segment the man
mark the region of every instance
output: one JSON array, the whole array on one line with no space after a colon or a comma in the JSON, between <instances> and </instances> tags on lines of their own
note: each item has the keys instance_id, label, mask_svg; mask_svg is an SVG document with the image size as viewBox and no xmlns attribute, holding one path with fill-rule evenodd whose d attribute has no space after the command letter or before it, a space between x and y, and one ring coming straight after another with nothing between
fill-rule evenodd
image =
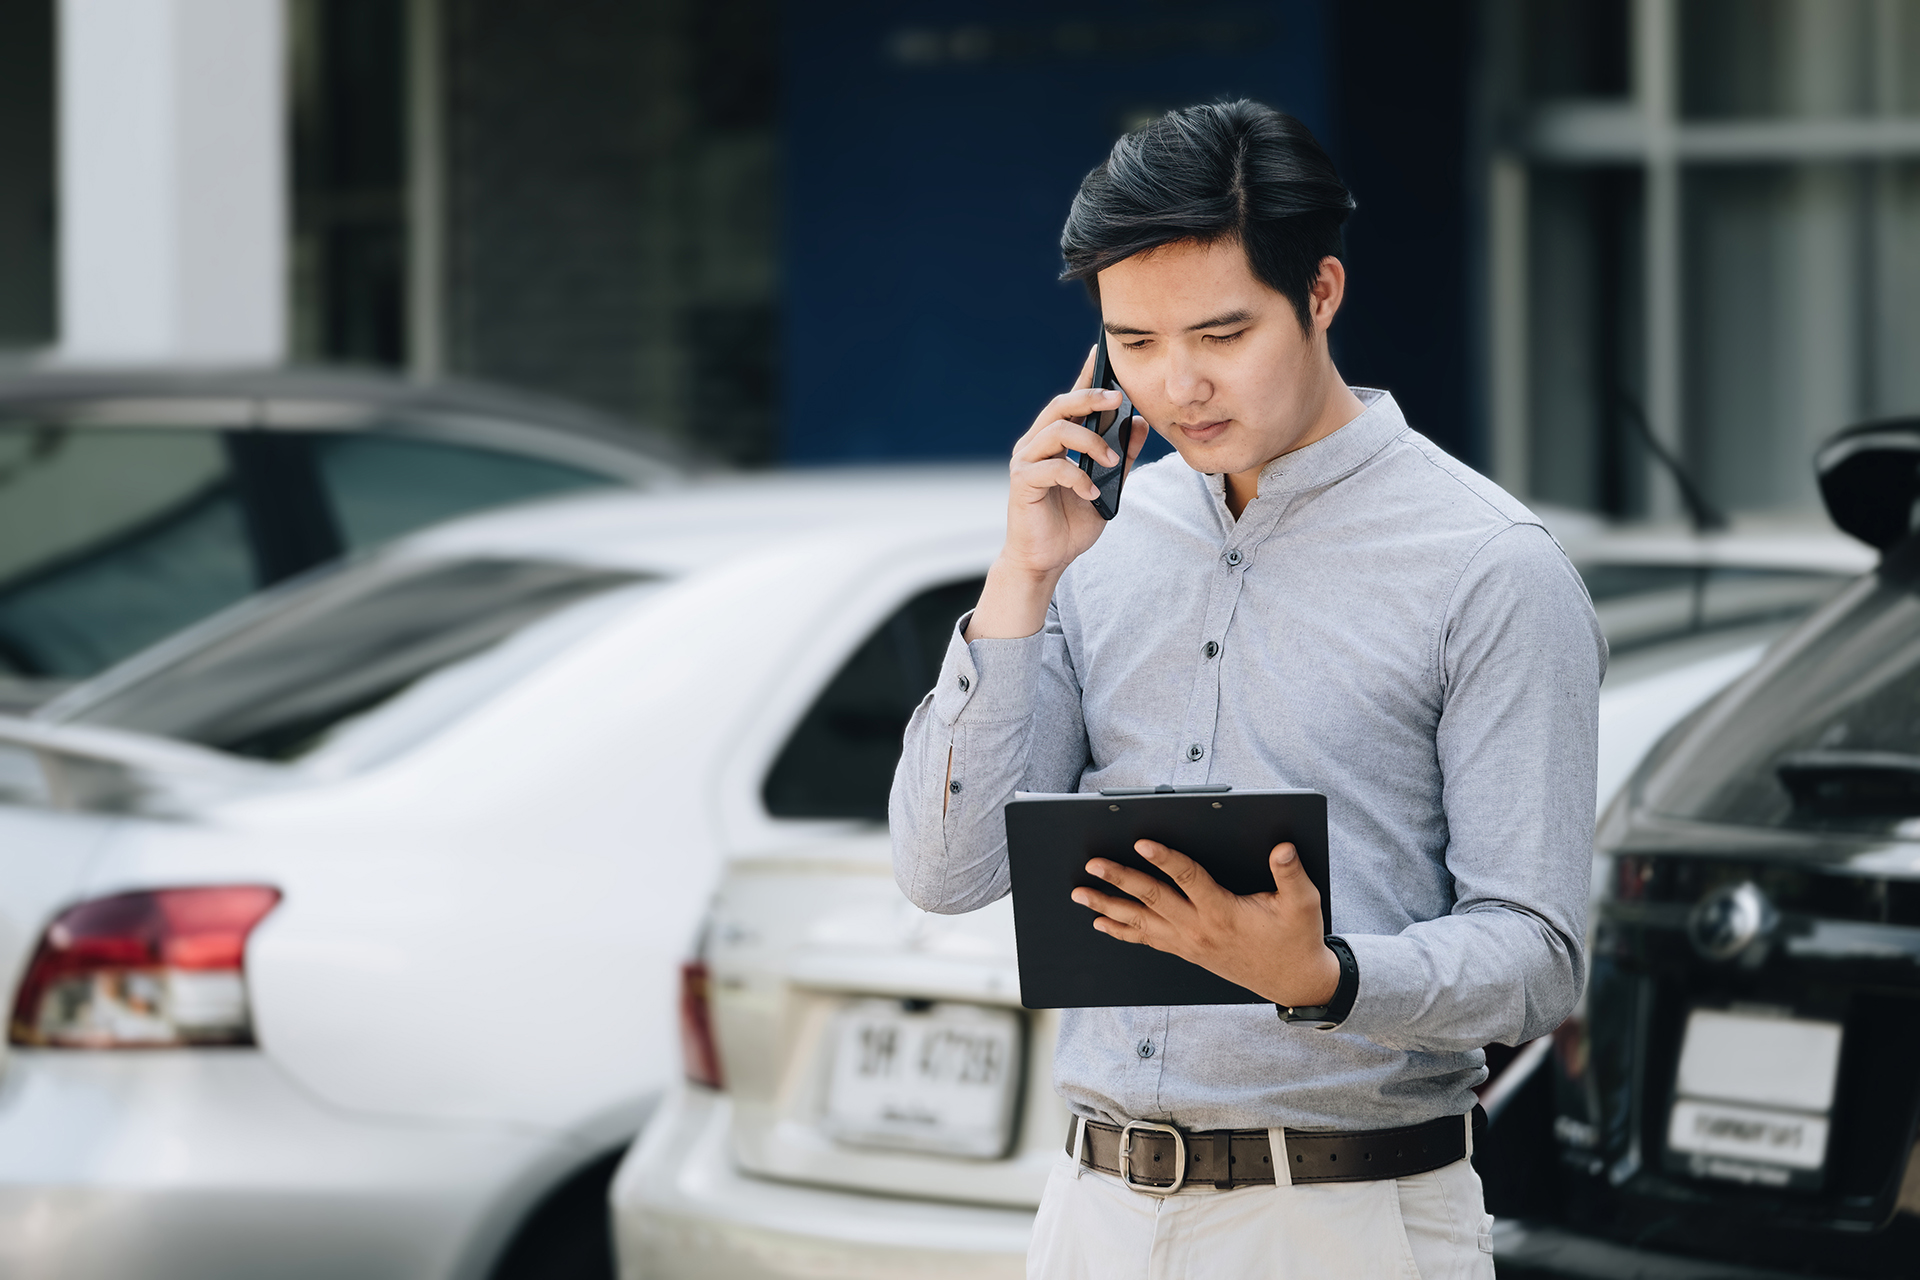
<instances>
[{"instance_id":1,"label":"man","mask_svg":"<svg viewBox=\"0 0 1920 1280\"><path fill-rule=\"evenodd\" d=\"M1070 450L1114 457L1078 419L1119 399L1087 384L1054 398L1013 450L1006 543L908 731L891 803L897 881L912 901L933 912L969 912L1009 891L1002 807L1016 789L1054 793L1167 783L1312 788L1328 796L1333 936L1322 937L1318 895L1287 844L1271 851L1275 892L1235 898L1175 850L1140 844L1178 890L1100 859L1088 865L1117 892L1075 891L1105 933L1184 956L1274 1004L1065 1010L1055 1080L1076 1121L1036 1218L1028 1274L1039 1277L1492 1276L1490 1245L1468 1121L1488 1042L1516 1044L1552 1031L1580 994L1595 780L1596 697L1607 654L1581 580L1527 509L1408 428L1391 396L1343 384L1326 340L1344 293L1339 231L1352 202L1322 150L1294 119L1246 101L1179 110L1124 138L1081 186L1062 238L1069 277L1087 281L1099 304L1115 374L1138 408L1130 455L1157 429L1178 452L1130 477L1119 516L1104 528ZM1131 1178L1120 1177L1121 1125L1158 1123L1131 1134ZM1180 1129L1188 1165L1177 1195L1170 1174L1179 1151L1165 1127Z\"/></svg>"}]
</instances>

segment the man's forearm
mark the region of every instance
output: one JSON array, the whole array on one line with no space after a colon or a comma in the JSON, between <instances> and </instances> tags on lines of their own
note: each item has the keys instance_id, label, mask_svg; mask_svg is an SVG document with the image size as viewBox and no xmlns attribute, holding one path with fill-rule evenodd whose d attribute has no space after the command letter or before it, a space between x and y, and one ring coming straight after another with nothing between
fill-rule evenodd
<instances>
[{"instance_id":1,"label":"man's forearm","mask_svg":"<svg viewBox=\"0 0 1920 1280\"><path fill-rule=\"evenodd\" d=\"M983 592L966 631L965 638L968 642L983 639L1016 639L1035 635L1045 626L1049 606L1061 573L1038 573L1009 564L1004 557L996 560L989 570Z\"/></svg>"},{"instance_id":2,"label":"man's forearm","mask_svg":"<svg viewBox=\"0 0 1920 1280\"><path fill-rule=\"evenodd\" d=\"M1517 1044L1552 1031L1576 1006L1584 981L1584 953L1576 927L1555 926L1529 912L1509 907L1488 907L1415 924L1395 936L1341 933L1357 961L1360 979L1355 1005L1342 1027L1393 1049L1455 1053L1493 1042Z\"/></svg>"},{"instance_id":3,"label":"man's forearm","mask_svg":"<svg viewBox=\"0 0 1920 1280\"><path fill-rule=\"evenodd\" d=\"M1077 689L1059 632L1048 629L1044 615L1035 635L970 642L956 634L949 644L934 691L914 713L906 732L890 805L896 878L908 898L924 909L947 913L972 910L1007 892L1003 806L1016 790L1071 791L1086 766L1087 751Z\"/></svg>"}]
</instances>

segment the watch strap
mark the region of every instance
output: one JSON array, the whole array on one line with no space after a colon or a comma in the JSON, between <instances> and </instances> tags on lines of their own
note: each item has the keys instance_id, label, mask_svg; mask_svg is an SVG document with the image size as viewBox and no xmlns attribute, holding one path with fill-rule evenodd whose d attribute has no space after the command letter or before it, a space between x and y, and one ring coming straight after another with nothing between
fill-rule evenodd
<instances>
[{"instance_id":1,"label":"watch strap","mask_svg":"<svg viewBox=\"0 0 1920 1280\"><path fill-rule=\"evenodd\" d=\"M1283 1023L1319 1023L1319 1029L1330 1029L1338 1025L1350 1014L1357 994L1358 982L1357 962L1344 940L1329 934L1323 941L1339 962L1341 972L1336 991L1327 1003L1319 1006L1290 1006L1276 1005L1277 1014Z\"/></svg>"}]
</instances>

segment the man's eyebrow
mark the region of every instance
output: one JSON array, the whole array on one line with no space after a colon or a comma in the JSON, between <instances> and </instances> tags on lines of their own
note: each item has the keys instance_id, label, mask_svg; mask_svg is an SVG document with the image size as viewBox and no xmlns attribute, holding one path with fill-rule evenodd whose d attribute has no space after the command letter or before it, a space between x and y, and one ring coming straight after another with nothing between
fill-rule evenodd
<instances>
[{"instance_id":1,"label":"man's eyebrow","mask_svg":"<svg viewBox=\"0 0 1920 1280\"><path fill-rule=\"evenodd\" d=\"M1192 332L1246 323L1253 318L1251 312L1241 309L1222 314L1188 326L1185 331ZM1106 333L1112 336L1152 336L1152 331L1107 322L1103 327Z\"/></svg>"},{"instance_id":2,"label":"man's eyebrow","mask_svg":"<svg viewBox=\"0 0 1920 1280\"><path fill-rule=\"evenodd\" d=\"M1189 326L1186 331L1191 332L1246 323L1253 318L1251 312L1244 309L1237 309Z\"/></svg>"}]
</instances>

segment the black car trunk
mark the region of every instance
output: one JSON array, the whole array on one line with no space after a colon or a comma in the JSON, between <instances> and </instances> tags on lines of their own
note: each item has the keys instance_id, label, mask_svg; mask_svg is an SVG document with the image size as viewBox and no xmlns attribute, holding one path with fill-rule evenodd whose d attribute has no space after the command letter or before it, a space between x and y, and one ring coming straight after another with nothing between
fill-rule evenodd
<instances>
[{"instance_id":1,"label":"black car trunk","mask_svg":"<svg viewBox=\"0 0 1920 1280\"><path fill-rule=\"evenodd\" d=\"M1585 1032L1564 1034L1556 1063L1556 1133L1562 1154L1564 1215L1569 1225L1646 1247L1829 1275L1910 1275L1920 1252L1920 1222L1902 1202L1920 1116L1920 883L1852 874L1771 851L1764 857L1636 854L1616 860L1614 891L1598 915ZM1829 1112L1801 1121L1824 1138L1823 1157L1809 1157L1812 1167L1708 1156L1674 1148L1673 1116L1681 1104L1682 1046L1696 1011L1839 1031ZM1752 937L1731 952L1714 932L1716 907L1737 894L1758 905Z\"/></svg>"}]
</instances>

